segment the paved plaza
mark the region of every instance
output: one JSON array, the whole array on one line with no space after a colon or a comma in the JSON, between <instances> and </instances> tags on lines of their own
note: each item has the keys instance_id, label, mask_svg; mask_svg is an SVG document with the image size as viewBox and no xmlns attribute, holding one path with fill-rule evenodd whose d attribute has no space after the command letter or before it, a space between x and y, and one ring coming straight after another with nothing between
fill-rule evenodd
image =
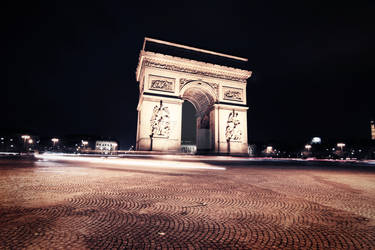
<instances>
[{"instance_id":1,"label":"paved plaza","mask_svg":"<svg viewBox=\"0 0 375 250\"><path fill-rule=\"evenodd\" d=\"M53 249L99 249L107 248L146 249L154 248L171 249L270 249L366 249L375 248L375 171L370 167L344 166L339 167L327 166L322 162L319 166L265 164L248 162L216 161L202 163L200 159L182 161L144 158L123 159L121 164L114 162L61 161L0 159L0 249Z\"/></svg>"}]
</instances>

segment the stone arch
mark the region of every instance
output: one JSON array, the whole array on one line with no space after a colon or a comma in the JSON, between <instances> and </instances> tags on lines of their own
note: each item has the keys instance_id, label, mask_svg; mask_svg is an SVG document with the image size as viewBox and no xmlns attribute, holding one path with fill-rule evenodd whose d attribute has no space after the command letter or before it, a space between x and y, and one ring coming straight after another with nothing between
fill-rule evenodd
<instances>
[{"instance_id":1,"label":"stone arch","mask_svg":"<svg viewBox=\"0 0 375 250\"><path fill-rule=\"evenodd\" d=\"M209 110L218 100L217 90L209 84L203 81L195 80L197 81L190 81L186 83L181 87L180 92L180 96L182 100L187 100L193 104L197 111L197 115L204 116Z\"/></svg>"},{"instance_id":2,"label":"stone arch","mask_svg":"<svg viewBox=\"0 0 375 250\"><path fill-rule=\"evenodd\" d=\"M214 104L216 103L218 98L216 91L212 86L205 82L201 81L191 81L182 86L180 90L180 98L193 104L196 110L196 144L198 152L206 152L212 150L212 145L213 141L212 138L211 121L211 117L210 113L213 109Z\"/></svg>"}]
</instances>

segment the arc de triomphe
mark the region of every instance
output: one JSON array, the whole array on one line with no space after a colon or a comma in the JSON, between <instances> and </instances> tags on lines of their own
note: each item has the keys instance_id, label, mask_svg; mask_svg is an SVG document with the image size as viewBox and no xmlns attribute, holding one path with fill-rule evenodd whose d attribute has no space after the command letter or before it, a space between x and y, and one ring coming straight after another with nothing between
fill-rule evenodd
<instances>
[{"instance_id":1,"label":"arc de triomphe","mask_svg":"<svg viewBox=\"0 0 375 250\"><path fill-rule=\"evenodd\" d=\"M196 137L197 150L212 153L246 154L248 152L246 91L247 79L252 75L250 71L192 60L153 52L145 51L145 42L149 41L217 55L245 61L246 59L209 51L149 38L145 38L143 48L140 53L138 66L136 72L136 79L139 84L139 94L136 149L144 151L179 151L181 147L182 105L184 101L190 101L196 109L197 125Z\"/></svg>"}]
</instances>

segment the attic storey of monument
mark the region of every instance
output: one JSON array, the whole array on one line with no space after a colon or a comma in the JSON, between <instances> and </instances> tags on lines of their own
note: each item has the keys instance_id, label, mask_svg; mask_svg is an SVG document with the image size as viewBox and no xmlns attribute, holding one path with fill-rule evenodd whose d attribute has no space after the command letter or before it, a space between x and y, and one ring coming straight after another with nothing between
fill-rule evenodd
<instances>
[{"instance_id":1,"label":"attic storey of monument","mask_svg":"<svg viewBox=\"0 0 375 250\"><path fill-rule=\"evenodd\" d=\"M247 133L247 105L246 94L247 80L251 75L250 71L193 60L162 54L143 50L140 53L138 66L136 72L136 79L139 83L139 91L138 116L136 150L169 151L176 152L180 150L181 146L182 105L185 100L192 103L196 110L196 140L198 152L241 154L246 154L248 150ZM186 46L160 41L172 46L182 46L186 49L198 49ZM223 54L219 54L224 56L233 57ZM204 49L204 53L209 52Z\"/></svg>"}]
</instances>

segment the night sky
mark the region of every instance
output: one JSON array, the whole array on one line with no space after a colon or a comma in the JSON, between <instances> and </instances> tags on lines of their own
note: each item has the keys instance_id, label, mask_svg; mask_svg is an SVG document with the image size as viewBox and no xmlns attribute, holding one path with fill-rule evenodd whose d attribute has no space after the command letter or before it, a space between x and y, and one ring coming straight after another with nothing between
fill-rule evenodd
<instances>
[{"instance_id":1,"label":"night sky","mask_svg":"<svg viewBox=\"0 0 375 250\"><path fill-rule=\"evenodd\" d=\"M125 1L47 1L43 2L33 1L10 1L2 5L1 74L1 86L0 101L1 109L0 130L30 131L39 135L54 136L70 134L90 134L116 137L123 147L135 143L137 119L138 85L135 79L135 69L145 36L243 57L250 59L242 68L253 71L253 76L249 79L247 93L248 107L249 143L275 141L295 143L308 141L313 136L321 136L323 140L353 140L368 139L370 135L370 120L374 115L374 64L375 56L374 21L375 5L359 1L341 2L323 1L247 1L248 5L228 1L192 2L133 1L129 4Z\"/></svg>"}]
</instances>

